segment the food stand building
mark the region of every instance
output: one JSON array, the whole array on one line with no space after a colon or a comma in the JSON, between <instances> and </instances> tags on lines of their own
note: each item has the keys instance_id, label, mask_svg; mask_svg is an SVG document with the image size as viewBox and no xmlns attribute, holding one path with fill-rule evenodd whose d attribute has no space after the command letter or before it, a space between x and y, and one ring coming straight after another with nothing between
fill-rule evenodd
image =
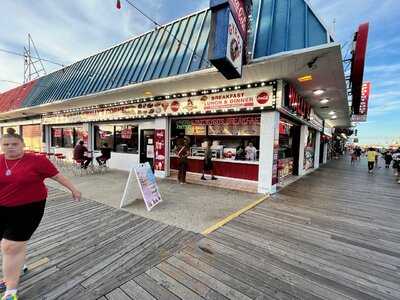
<instances>
[{"instance_id":1,"label":"food stand building","mask_svg":"<svg viewBox=\"0 0 400 300\"><path fill-rule=\"evenodd\" d=\"M306 2L302 0L254 0L253 4L251 32L248 43L248 64L244 66L241 79L227 80L207 60L211 17L211 11L207 9L180 19L86 58L71 65L4 93L0 95L0 125L2 134L9 127L15 127L24 137L30 149L64 153L70 159L77 140L84 140L90 150L98 151L102 143L107 142L113 151L109 166L118 169L127 170L139 163L149 161L159 177L173 176L177 167L177 159L174 151L180 138L184 135L190 142L189 173L201 173L204 141L211 141L216 175L241 186L246 185L250 190L262 193L276 192L277 186L293 176L301 176L318 167L320 162L326 162L328 150L327 140L334 127L346 127L350 126L346 87L340 44L334 42L328 31ZM257 150L251 160L241 153L241 145L245 147L251 142Z\"/></svg>"}]
</instances>

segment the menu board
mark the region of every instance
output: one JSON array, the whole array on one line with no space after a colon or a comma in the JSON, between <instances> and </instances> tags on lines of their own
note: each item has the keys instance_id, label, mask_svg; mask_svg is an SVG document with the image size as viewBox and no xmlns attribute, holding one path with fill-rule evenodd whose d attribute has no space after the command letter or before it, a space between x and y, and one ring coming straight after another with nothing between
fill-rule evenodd
<instances>
[{"instance_id":1,"label":"menu board","mask_svg":"<svg viewBox=\"0 0 400 300\"><path fill-rule=\"evenodd\" d=\"M228 136L259 136L260 134L260 126L258 125L212 125L208 126L208 133L211 137L213 135Z\"/></svg>"},{"instance_id":2,"label":"menu board","mask_svg":"<svg viewBox=\"0 0 400 300\"><path fill-rule=\"evenodd\" d=\"M206 135L206 129L208 126L208 135L213 136L259 136L260 132L260 115L250 115L246 116L230 117L210 118L188 119L176 120L176 129L185 129L185 135Z\"/></svg>"},{"instance_id":3,"label":"menu board","mask_svg":"<svg viewBox=\"0 0 400 300\"><path fill-rule=\"evenodd\" d=\"M137 165L134 169L139 185L143 198L145 204L148 211L149 211L155 206L162 201L162 200L157 184L156 179L148 162Z\"/></svg>"},{"instance_id":4,"label":"menu board","mask_svg":"<svg viewBox=\"0 0 400 300\"><path fill-rule=\"evenodd\" d=\"M205 136L206 134L206 126L200 125L190 125L185 128L185 135L201 136Z\"/></svg>"}]
</instances>

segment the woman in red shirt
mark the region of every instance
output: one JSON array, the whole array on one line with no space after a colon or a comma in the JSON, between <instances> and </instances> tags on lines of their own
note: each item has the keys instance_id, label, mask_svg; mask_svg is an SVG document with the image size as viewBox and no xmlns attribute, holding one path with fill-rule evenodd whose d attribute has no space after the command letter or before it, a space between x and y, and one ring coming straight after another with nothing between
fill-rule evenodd
<instances>
[{"instance_id":1,"label":"woman in red shirt","mask_svg":"<svg viewBox=\"0 0 400 300\"><path fill-rule=\"evenodd\" d=\"M0 234L4 280L0 281L0 290L6 291L1 300L17 300L17 289L21 270L25 260L27 242L31 237L39 225L44 212L47 195L47 191L44 181L47 178L51 178L67 188L72 192L72 196L74 200L79 201L81 197L81 193L76 189L68 179L61 175L51 162L44 156L35 155L35 154L24 153L24 143L22 138L12 129L8 129L6 134L1 138L1 147L4 154L0 154Z\"/></svg>"}]
</instances>

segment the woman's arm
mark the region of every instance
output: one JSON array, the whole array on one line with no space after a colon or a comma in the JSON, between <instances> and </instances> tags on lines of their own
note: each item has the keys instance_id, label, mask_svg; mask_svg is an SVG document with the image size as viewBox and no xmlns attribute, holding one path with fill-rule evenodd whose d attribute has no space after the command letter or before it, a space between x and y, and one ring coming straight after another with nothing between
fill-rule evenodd
<instances>
[{"instance_id":1,"label":"woman's arm","mask_svg":"<svg viewBox=\"0 0 400 300\"><path fill-rule=\"evenodd\" d=\"M68 189L72 192L73 199L76 201L80 201L81 197L81 192L75 188L71 181L61 174L59 172L58 174L50 178L52 179L59 183Z\"/></svg>"}]
</instances>

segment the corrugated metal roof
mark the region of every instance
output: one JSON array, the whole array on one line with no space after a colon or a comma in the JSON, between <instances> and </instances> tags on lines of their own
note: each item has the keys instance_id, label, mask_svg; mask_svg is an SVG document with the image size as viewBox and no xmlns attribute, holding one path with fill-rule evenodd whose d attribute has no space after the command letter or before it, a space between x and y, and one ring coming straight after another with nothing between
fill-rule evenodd
<instances>
[{"instance_id":1,"label":"corrugated metal roof","mask_svg":"<svg viewBox=\"0 0 400 300\"><path fill-rule=\"evenodd\" d=\"M0 95L0 112L15 110L21 107L22 103L27 96L31 91L33 86L35 85L36 81L32 81L30 82L25 84L1 94Z\"/></svg>"},{"instance_id":2,"label":"corrugated metal roof","mask_svg":"<svg viewBox=\"0 0 400 300\"><path fill-rule=\"evenodd\" d=\"M33 87L23 100L18 102L23 107L29 107L96 93L128 85L200 70L211 66L207 59L208 53L208 36L210 28L211 18L211 10L205 10L175 21L155 30L151 31L84 59L69 66L40 78L35 82L31 83ZM316 17L304 0L254 0L252 32L249 43L253 45L253 57L258 58L282 52L328 43L328 35L326 30ZM14 97L7 97L8 101L15 101ZM3 103L3 107L10 107ZM15 102L12 107L15 108Z\"/></svg>"}]
</instances>

